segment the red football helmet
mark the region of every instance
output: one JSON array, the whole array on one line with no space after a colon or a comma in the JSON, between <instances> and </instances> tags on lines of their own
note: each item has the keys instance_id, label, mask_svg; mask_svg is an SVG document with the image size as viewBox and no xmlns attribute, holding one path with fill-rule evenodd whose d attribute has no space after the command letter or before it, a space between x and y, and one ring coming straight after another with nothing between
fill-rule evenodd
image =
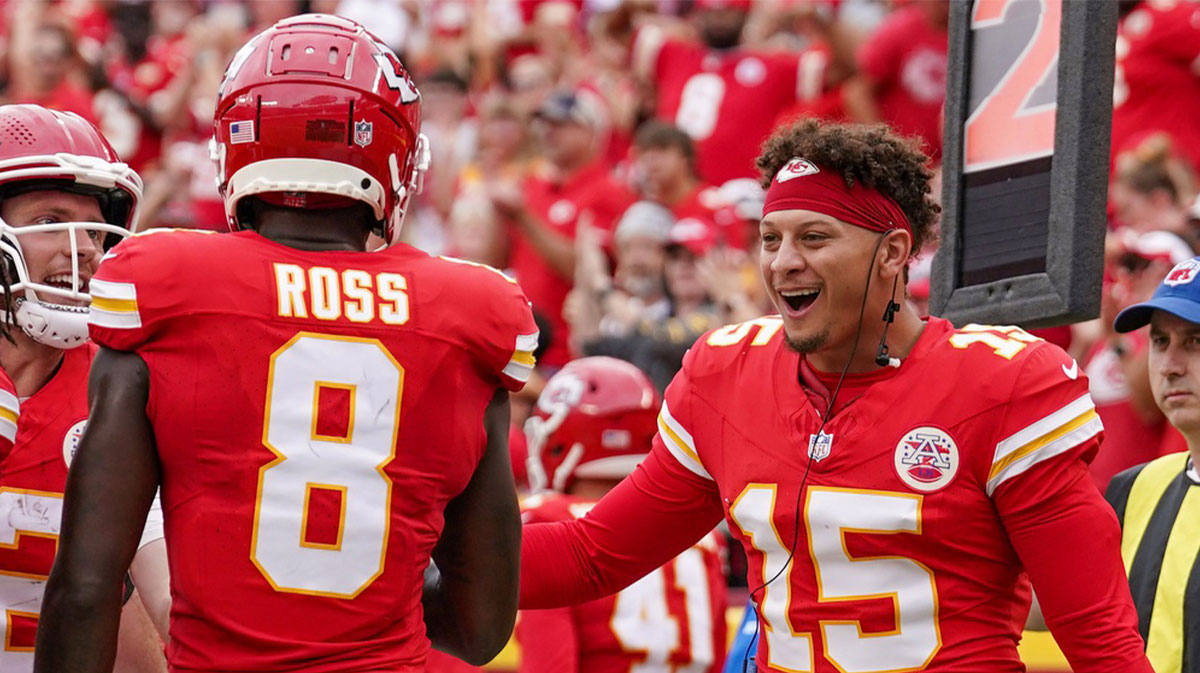
<instances>
[{"instance_id":1,"label":"red football helmet","mask_svg":"<svg viewBox=\"0 0 1200 673\"><path fill-rule=\"evenodd\" d=\"M409 199L419 191L430 155L426 138L420 132L420 95L395 53L355 22L332 15L308 14L285 19L252 38L233 57L218 91L212 152L218 171L218 187L223 196L231 229L239 230L238 204L246 196L269 193L286 205L310 208L351 199L369 203L379 224L376 232L390 243L396 242Z\"/></svg>"},{"instance_id":2,"label":"red football helmet","mask_svg":"<svg viewBox=\"0 0 1200 673\"><path fill-rule=\"evenodd\" d=\"M128 235L136 223L142 194L142 182L138 175L118 158L111 146L93 125L74 113L52 110L36 105L0 105L0 200L31 191L65 191L96 197L105 222L55 222L15 227L0 221L0 250L9 266L13 304L9 309L24 332L37 342L60 348L73 348L86 342L90 275L80 270L77 246L77 231L104 235L106 248ZM27 265L20 237L49 232L68 232L72 249L71 277L41 277ZM54 301L56 297L71 300L68 304Z\"/></svg>"},{"instance_id":3,"label":"red football helmet","mask_svg":"<svg viewBox=\"0 0 1200 673\"><path fill-rule=\"evenodd\" d=\"M534 493L546 490L565 492L577 478L619 479L627 476L649 451L657 426L656 421L661 402L658 392L645 374L632 364L614 358L597 356L572 361L550 378L538 399L533 415L527 420L525 428L528 447L527 469L531 488Z\"/></svg>"}]
</instances>

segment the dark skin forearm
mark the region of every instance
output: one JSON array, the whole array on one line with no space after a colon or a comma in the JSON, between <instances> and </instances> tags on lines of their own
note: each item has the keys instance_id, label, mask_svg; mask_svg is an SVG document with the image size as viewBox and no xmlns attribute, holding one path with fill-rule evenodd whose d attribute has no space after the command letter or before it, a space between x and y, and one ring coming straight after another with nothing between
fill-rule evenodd
<instances>
[{"instance_id":1,"label":"dark skin forearm","mask_svg":"<svg viewBox=\"0 0 1200 673\"><path fill-rule=\"evenodd\" d=\"M149 371L140 356L101 348L93 363L89 386L90 420L70 470L65 493L62 529L56 559L47 583L38 629L34 673L109 673L114 663L121 610L122 582L135 553L148 510L159 482L159 467L151 424L144 413L149 391Z\"/></svg>"},{"instance_id":2,"label":"dark skin forearm","mask_svg":"<svg viewBox=\"0 0 1200 673\"><path fill-rule=\"evenodd\" d=\"M485 453L466 489L446 506L444 531L433 553L433 563L427 572L423 599L426 633L436 647L474 665L481 665L492 659L506 643L513 629L517 607L521 526L507 446L509 415L508 392L499 388L488 407L484 419L488 440Z\"/></svg>"}]
</instances>

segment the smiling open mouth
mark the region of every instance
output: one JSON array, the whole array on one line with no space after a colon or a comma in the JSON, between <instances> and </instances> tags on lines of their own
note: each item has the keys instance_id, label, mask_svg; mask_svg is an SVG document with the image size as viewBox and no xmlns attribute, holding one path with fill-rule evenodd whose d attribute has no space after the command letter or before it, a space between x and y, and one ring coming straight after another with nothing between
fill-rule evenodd
<instances>
[{"instance_id":1,"label":"smiling open mouth","mask_svg":"<svg viewBox=\"0 0 1200 673\"><path fill-rule=\"evenodd\" d=\"M797 312L801 312L813 304L821 292L815 288L810 290L803 290L785 291L780 293L791 310Z\"/></svg>"},{"instance_id":2,"label":"smiling open mouth","mask_svg":"<svg viewBox=\"0 0 1200 673\"><path fill-rule=\"evenodd\" d=\"M45 285L66 291L71 291L73 278L70 274L57 274L46 277L42 282ZM87 292L88 282L81 278L78 289L79 292L83 293Z\"/></svg>"}]
</instances>

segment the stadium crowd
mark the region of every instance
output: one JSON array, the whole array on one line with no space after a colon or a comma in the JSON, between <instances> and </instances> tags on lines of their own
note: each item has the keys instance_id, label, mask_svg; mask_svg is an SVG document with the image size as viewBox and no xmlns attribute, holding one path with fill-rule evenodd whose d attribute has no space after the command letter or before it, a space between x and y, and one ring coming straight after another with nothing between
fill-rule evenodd
<instances>
[{"instance_id":1,"label":"stadium crowd","mask_svg":"<svg viewBox=\"0 0 1200 673\"><path fill-rule=\"evenodd\" d=\"M526 426L549 379L570 362L588 356L611 356L636 365L661 394L696 338L714 328L771 313L757 270L758 231L765 195L754 160L771 129L806 118L887 124L924 149L936 174L941 154L949 3L943 0L9 0L0 5L0 103L33 103L78 114L97 125L123 160L141 174L145 186L139 230L170 226L226 232L228 224L209 147L218 85L227 65L247 38L290 15L322 11L358 20L399 55L421 93L422 132L429 138L432 159L422 192L409 209L401 238L424 251L491 265L514 276L530 300L540 331L536 368L524 390L514 394L509 444L518 481L528 484ZM1122 2L1118 37L1108 232L1102 314L1096 321L1035 333L1065 348L1086 373L1106 439L1090 470L1101 491L1118 471L1187 447L1156 405L1149 385L1146 331L1118 334L1111 328L1118 311L1149 298L1172 267L1200 252L1200 79L1200 6L1188 1ZM919 315L927 315L934 242L919 254L907 277L908 300ZM745 587L745 559L733 543L730 585Z\"/></svg>"}]
</instances>

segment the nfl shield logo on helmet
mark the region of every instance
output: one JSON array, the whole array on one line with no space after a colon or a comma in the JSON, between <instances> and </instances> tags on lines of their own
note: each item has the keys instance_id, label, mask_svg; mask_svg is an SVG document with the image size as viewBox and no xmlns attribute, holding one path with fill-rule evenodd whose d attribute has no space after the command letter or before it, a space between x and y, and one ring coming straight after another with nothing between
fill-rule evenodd
<instances>
[{"instance_id":1,"label":"nfl shield logo on helmet","mask_svg":"<svg viewBox=\"0 0 1200 673\"><path fill-rule=\"evenodd\" d=\"M775 180L779 184L796 178L818 173L819 169L817 166L805 159L796 157L783 166L777 173Z\"/></svg>"},{"instance_id":2,"label":"nfl shield logo on helmet","mask_svg":"<svg viewBox=\"0 0 1200 673\"><path fill-rule=\"evenodd\" d=\"M373 142L373 123L365 120L360 120L355 123L354 128L354 143L365 148Z\"/></svg>"},{"instance_id":3,"label":"nfl shield logo on helmet","mask_svg":"<svg viewBox=\"0 0 1200 673\"><path fill-rule=\"evenodd\" d=\"M1174 286L1190 283L1196 278L1198 272L1200 272L1200 262L1195 259L1189 259L1176 265L1168 274L1163 282L1165 285Z\"/></svg>"},{"instance_id":4,"label":"nfl shield logo on helmet","mask_svg":"<svg viewBox=\"0 0 1200 673\"><path fill-rule=\"evenodd\" d=\"M905 434L896 446L894 453L894 463L897 474L904 483L914 490L927 493L939 490L949 484L953 479L959 467L959 454L956 444L947 432L937 427L923 426L914 429Z\"/></svg>"},{"instance_id":5,"label":"nfl shield logo on helmet","mask_svg":"<svg viewBox=\"0 0 1200 673\"><path fill-rule=\"evenodd\" d=\"M810 435L808 454L811 460L819 462L830 455L832 447L833 435L822 431L818 434Z\"/></svg>"}]
</instances>

